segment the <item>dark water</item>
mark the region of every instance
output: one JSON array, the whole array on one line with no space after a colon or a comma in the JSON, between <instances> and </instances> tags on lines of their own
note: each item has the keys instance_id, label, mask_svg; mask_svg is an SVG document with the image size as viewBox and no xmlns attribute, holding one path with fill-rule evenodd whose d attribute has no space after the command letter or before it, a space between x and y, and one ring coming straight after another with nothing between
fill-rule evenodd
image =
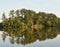
<instances>
[{"instance_id":1,"label":"dark water","mask_svg":"<svg viewBox=\"0 0 60 47\"><path fill-rule=\"evenodd\" d=\"M6 31L7 30L3 31L0 31L0 47L60 47L60 29L56 28L50 28L52 27L44 29L34 30L30 29L26 30L17 30L19 31L13 30L13 31L10 29Z\"/></svg>"}]
</instances>

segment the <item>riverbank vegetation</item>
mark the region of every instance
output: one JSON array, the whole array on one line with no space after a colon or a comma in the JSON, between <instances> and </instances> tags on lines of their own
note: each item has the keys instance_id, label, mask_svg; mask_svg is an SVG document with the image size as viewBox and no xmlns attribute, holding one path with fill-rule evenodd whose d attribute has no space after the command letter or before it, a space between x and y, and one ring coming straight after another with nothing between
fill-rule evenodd
<instances>
[{"instance_id":1,"label":"riverbank vegetation","mask_svg":"<svg viewBox=\"0 0 60 47\"><path fill-rule=\"evenodd\" d=\"M5 30L10 29L17 29L18 30L23 29L24 30L30 28L37 29L41 29L45 27L56 27L60 25L60 18L58 18L55 14L51 13L40 12L36 13L35 11L26 9L23 9L19 10L10 10L10 12L8 16L10 17L8 18L7 19L5 13L2 14L2 21L3 19L2 26L1 24L0 22L0 26L1 26L5 29Z\"/></svg>"},{"instance_id":2,"label":"riverbank vegetation","mask_svg":"<svg viewBox=\"0 0 60 47\"><path fill-rule=\"evenodd\" d=\"M56 14L50 13L40 12L36 13L35 11L26 9L22 9L20 10L10 10L9 17L10 18L7 18L4 12L2 15L2 23L0 23L0 30L3 30L3 36L2 34L4 42L5 40L6 35L10 36L11 38L10 37L10 42L14 44L15 40L14 40L16 37L16 43L17 43L20 44L18 43L26 44L36 41L37 39L41 41L41 40L45 40L46 38L50 39L49 38L51 39L57 36L57 34L60 34L60 31L59 33L60 29L59 31L55 29L59 29L60 26L60 18L55 15ZM22 39L20 43L20 36ZM6 33L8 34L5 34ZM18 40L18 41L17 42L17 40Z\"/></svg>"},{"instance_id":3,"label":"riverbank vegetation","mask_svg":"<svg viewBox=\"0 0 60 47\"><path fill-rule=\"evenodd\" d=\"M52 39L56 37L58 33L59 35L60 33L60 29L59 31L60 25L60 18L55 15L56 14L50 13L40 12L36 13L35 11L26 9L23 9L19 10L10 10L10 13L8 14L9 18L6 17L5 13L2 14L2 23L0 23L0 29L3 30L3 35L2 36L4 37L2 37L5 42L5 40L6 36L10 36L10 41L13 45L15 42L19 44L19 43L24 44L26 44L36 41L37 39L41 41L47 39L45 38L50 39ZM16 41L15 39L16 37ZM21 40L21 38L22 38L22 39Z\"/></svg>"}]
</instances>

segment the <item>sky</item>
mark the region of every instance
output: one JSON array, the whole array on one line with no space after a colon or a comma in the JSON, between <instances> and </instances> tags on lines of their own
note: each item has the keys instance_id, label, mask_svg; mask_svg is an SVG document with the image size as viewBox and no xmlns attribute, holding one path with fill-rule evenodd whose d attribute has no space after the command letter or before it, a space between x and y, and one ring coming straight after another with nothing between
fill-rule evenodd
<instances>
[{"instance_id":1,"label":"sky","mask_svg":"<svg viewBox=\"0 0 60 47\"><path fill-rule=\"evenodd\" d=\"M7 15L10 10L14 9L15 10L24 8L33 10L37 12L42 11L40 12L53 13L57 15L57 17L60 17L60 0L0 0L0 22L2 18L2 13L5 12L6 14Z\"/></svg>"}]
</instances>

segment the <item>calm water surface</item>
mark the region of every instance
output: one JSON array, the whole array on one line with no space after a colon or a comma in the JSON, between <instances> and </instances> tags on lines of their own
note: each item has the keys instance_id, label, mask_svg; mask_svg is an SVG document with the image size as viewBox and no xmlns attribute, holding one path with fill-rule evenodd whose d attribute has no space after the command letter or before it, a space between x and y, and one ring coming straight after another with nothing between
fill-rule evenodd
<instances>
[{"instance_id":1,"label":"calm water surface","mask_svg":"<svg viewBox=\"0 0 60 47\"><path fill-rule=\"evenodd\" d=\"M30 32L28 33L24 32L26 33L22 35L18 35L21 34L16 32L17 33L13 32L10 33L8 30L8 32L2 31L0 31L0 47L60 47L60 30L56 29L54 29L48 28L50 29L46 29L46 31L44 30L40 30L40 32L36 31L35 30L33 34ZM38 32L38 33L37 34L37 32Z\"/></svg>"}]
</instances>

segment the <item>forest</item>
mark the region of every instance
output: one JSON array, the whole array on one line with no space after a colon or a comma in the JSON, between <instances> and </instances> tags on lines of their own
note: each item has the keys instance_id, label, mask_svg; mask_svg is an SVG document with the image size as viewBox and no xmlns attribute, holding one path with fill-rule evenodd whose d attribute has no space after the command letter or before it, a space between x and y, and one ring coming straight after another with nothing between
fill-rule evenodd
<instances>
[{"instance_id":1,"label":"forest","mask_svg":"<svg viewBox=\"0 0 60 47\"><path fill-rule=\"evenodd\" d=\"M20 9L14 10L10 10L9 15L8 13L9 18L6 17L5 13L2 14L2 22L0 23L0 27L1 31L3 28L4 30L11 29L18 29L16 30L23 29L24 30L29 28L34 29L40 29L48 27L60 27L60 18L55 15L56 14L43 12L38 12L38 13L32 10L29 10L24 8L22 9L18 10Z\"/></svg>"}]
</instances>

